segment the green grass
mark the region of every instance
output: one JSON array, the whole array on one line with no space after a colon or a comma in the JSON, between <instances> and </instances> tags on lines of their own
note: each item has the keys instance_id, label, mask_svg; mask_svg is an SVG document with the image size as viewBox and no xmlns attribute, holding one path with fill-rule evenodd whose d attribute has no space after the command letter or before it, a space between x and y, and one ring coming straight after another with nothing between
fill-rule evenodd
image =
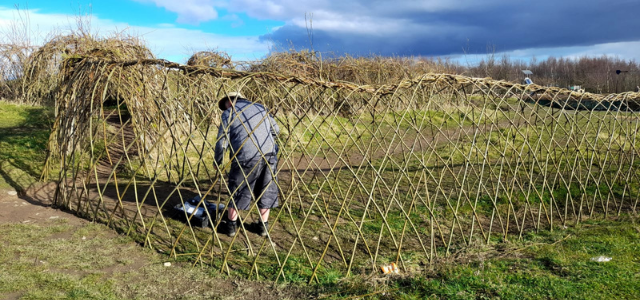
<instances>
[{"instance_id":1,"label":"green grass","mask_svg":"<svg viewBox=\"0 0 640 300\"><path fill-rule=\"evenodd\" d=\"M39 107L16 105L0 101L0 188L6 188L11 187L19 191L23 190L40 178L46 153L46 146L50 133L50 128L53 120L51 109Z\"/></svg>"},{"instance_id":2,"label":"green grass","mask_svg":"<svg viewBox=\"0 0 640 300\"><path fill-rule=\"evenodd\" d=\"M270 294L280 295L284 299L295 299L306 294L302 292L302 288L275 286L266 283L245 281L237 278L232 279L237 285L233 285L224 276L209 268L194 268L189 264L182 264L152 250L141 247L128 237L120 236L104 225L94 224L70 224L67 219L61 218L42 224L0 224L0 264L2 268L0 275L0 299L10 296L22 299L206 299L253 298L250 294L263 290L268 290ZM172 262L172 266L168 267L163 266L166 261Z\"/></svg>"},{"instance_id":3,"label":"green grass","mask_svg":"<svg viewBox=\"0 0 640 300\"><path fill-rule=\"evenodd\" d=\"M626 218L615 221L590 221L576 228L527 236L525 241L515 244L495 244L493 249L486 251L469 253L466 257L451 261L443 260L431 270L415 274L404 274L388 278L388 284L373 287L369 281L354 279L341 282L336 285L326 285L319 288L321 294L329 295L331 299L370 294L371 299L496 299L636 299L640 297L640 290L636 287L640 279L640 227L633 218ZM590 259L602 255L613 258L608 262L595 262Z\"/></svg>"},{"instance_id":4,"label":"green grass","mask_svg":"<svg viewBox=\"0 0 640 300\"><path fill-rule=\"evenodd\" d=\"M83 242L81 234L97 233L99 228L89 226L80 231L73 233L74 228L62 220L44 227L36 225L9 224L0 226L0 234L11 243L3 245L0 251L0 262L3 266L3 271L0 275L0 295L19 292L23 299L117 299L112 291L112 282L108 280L100 280L100 269L113 264L104 261L115 259L114 255L108 255L92 249L118 249L113 246L120 243L99 237ZM56 238L56 235L65 233L72 235L70 239Z\"/></svg>"},{"instance_id":5,"label":"green grass","mask_svg":"<svg viewBox=\"0 0 640 300\"><path fill-rule=\"evenodd\" d=\"M640 279L640 227L634 218L625 217L612 221L595 220L586 222L577 227L526 235L522 241L515 243L492 243L490 247L471 249L465 255L454 258L442 258L431 266L422 266L421 271L402 272L396 276L375 274L344 277L338 269L324 269L319 273L318 284L306 286L308 275L296 278L294 272L287 272L289 285L273 286L257 282L243 282L254 290L263 289L282 292L285 299L300 296L337 299L367 295L372 299L488 299L492 298L509 299L569 298L574 299L630 299L640 297L637 283ZM0 298L7 295L18 295L23 299L133 299L170 298L193 299L206 298L218 299L248 291L219 285L227 279L209 267L193 268L188 264L174 263L172 267L162 267L163 261L172 261L164 255L140 247L129 238L116 235L106 226L97 224L73 225L61 218L44 225L28 224L0 224L0 234L3 238L0 254L0 263L3 267L0 273ZM308 272L304 260L291 259L288 268ZM599 263L590 259L601 255L612 257L612 261Z\"/></svg>"},{"instance_id":6,"label":"green grass","mask_svg":"<svg viewBox=\"0 0 640 300\"><path fill-rule=\"evenodd\" d=\"M639 237L640 229L632 217L614 221L591 220L565 230L535 234L528 232L514 243L494 238L489 246L473 246L452 251L454 258L444 258L444 249L436 249L441 259L428 266L423 254L412 249L404 249L403 257L410 271L396 277L390 277L352 269L352 277L343 277L345 269L338 260L318 268L318 284L310 288L310 294L335 298L368 295L372 298L422 299L426 297L467 299L498 298L640 298L635 285L640 280ZM19 294L25 299L106 299L176 297L188 298L215 297L216 284L225 281L218 269L208 267L192 269L186 261L184 267L169 269L162 267L162 262L170 259L164 255L140 248L134 241L142 242L143 238L134 234L128 237L114 236L113 230L101 225L72 226L63 221L44 226L20 224L0 225L0 266L0 296ZM14 105L0 102L0 185L23 189L40 176L51 119L50 109ZM293 253L284 270L289 287L304 289L312 271L300 253ZM341 134L328 135L328 139L342 146L349 146L348 129L343 126L348 120L340 117L333 117L317 124L317 132L335 130ZM420 167L399 178L391 176L398 166L390 165L382 169L386 181L399 180L404 188ZM391 230L398 232L404 228L404 216L394 208L387 217ZM363 232L374 237L388 229L380 222L364 223ZM271 280L278 268L272 261L262 262L260 278ZM553 192L555 199L570 194L575 197L583 192L578 186L572 185L568 188L556 188ZM331 190L320 181L309 185L309 193L331 194ZM520 200L548 202L550 191L540 199L517 192L514 197ZM482 211L490 212L493 208L491 197L483 197L478 204ZM605 194L609 192L606 186L587 185L584 192L590 196L598 190ZM336 186L348 187L350 173L335 176ZM197 281L197 287L188 292L175 278ZM322 146L310 136L311 132L297 133L308 145ZM508 132L500 132L495 137L490 134L486 137L498 144L505 142ZM610 263L593 263L589 258L600 255L614 257ZM412 219L417 219L429 213L420 205L411 212ZM479 120L469 121L468 115L458 117L458 123L467 126ZM438 120L439 116L424 111L418 118ZM400 116L388 114L380 117L388 119L385 124L393 124ZM415 126L403 118L399 130L408 130ZM364 213L355 206L350 212L358 219ZM526 137L517 135L512 141L521 145ZM341 234L355 233L353 226L346 226ZM248 268L232 273L241 276L247 276ZM206 232L195 231L198 238L205 239ZM370 208L368 218L380 219ZM379 262L388 262L390 258L381 254ZM181 252L190 252L191 245L185 244ZM501 208L505 201L499 197L496 204ZM357 261L353 266L360 267L369 263ZM316 214L329 213L316 206ZM173 263L182 264L186 257L182 257ZM459 209L468 211L471 207L465 204ZM409 193L400 200L410 201ZM435 215L452 213L447 209ZM370 129L353 127L358 132ZM376 160L373 167L377 167L382 163ZM454 162L464 157L453 157ZM429 165L424 161L418 165Z\"/></svg>"},{"instance_id":7,"label":"green grass","mask_svg":"<svg viewBox=\"0 0 640 300\"><path fill-rule=\"evenodd\" d=\"M498 113L494 110L489 109L484 111L470 106L458 106L446 105L442 107L402 111L390 111L373 115L364 113L347 117L332 115L327 116L310 114L302 117L291 114L278 118L281 130L281 140L286 141L290 139L296 148L288 150L293 152L314 153L319 150L341 152L343 148L357 151L354 147L366 148L372 143L389 143L396 134L407 138L416 136L416 131L428 130L432 126L441 130L464 127L480 124L484 122L494 122L506 116L505 112ZM284 147L288 147L287 143L282 143Z\"/></svg>"}]
</instances>

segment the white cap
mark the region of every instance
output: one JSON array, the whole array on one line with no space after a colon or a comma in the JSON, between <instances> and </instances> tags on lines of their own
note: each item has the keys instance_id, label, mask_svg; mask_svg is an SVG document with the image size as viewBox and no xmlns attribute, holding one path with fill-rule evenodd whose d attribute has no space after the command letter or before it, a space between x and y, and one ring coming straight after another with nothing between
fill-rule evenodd
<instances>
[{"instance_id":1,"label":"white cap","mask_svg":"<svg viewBox=\"0 0 640 300\"><path fill-rule=\"evenodd\" d=\"M227 99L231 101L234 101L241 98L243 99L247 99L239 92L230 92L220 99L218 104L220 109L223 110L227 109L226 108L224 101L228 100Z\"/></svg>"}]
</instances>

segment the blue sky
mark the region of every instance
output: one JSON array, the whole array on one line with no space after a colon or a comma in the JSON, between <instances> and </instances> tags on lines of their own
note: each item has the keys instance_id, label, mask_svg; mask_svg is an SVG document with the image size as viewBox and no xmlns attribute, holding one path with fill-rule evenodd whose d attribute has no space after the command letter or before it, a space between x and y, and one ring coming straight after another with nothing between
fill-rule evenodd
<instances>
[{"instance_id":1,"label":"blue sky","mask_svg":"<svg viewBox=\"0 0 640 300\"><path fill-rule=\"evenodd\" d=\"M640 8L640 0L540 0L536 1L490 0L397 0L393 1L365 0L124 0L23 1L4 0L0 6L0 28L5 31L18 21L28 16L30 28L28 36L32 44L41 44L53 33L64 33L75 27L78 16L91 23L90 30L96 34L107 35L121 31L142 37L157 57L183 63L193 52L203 50L220 50L228 52L234 60L255 60L265 56L273 49L310 48L327 53L359 55L444 56L463 62L473 63L491 53L506 54L515 59L529 60L533 58L595 56L606 55L640 61L640 18L635 17Z\"/></svg>"}]
</instances>

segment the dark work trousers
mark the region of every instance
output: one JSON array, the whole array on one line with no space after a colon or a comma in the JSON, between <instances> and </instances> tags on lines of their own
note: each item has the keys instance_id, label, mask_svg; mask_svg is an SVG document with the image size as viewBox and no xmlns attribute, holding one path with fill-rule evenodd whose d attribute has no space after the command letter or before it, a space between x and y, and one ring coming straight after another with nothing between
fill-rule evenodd
<instances>
[{"instance_id":1,"label":"dark work trousers","mask_svg":"<svg viewBox=\"0 0 640 300\"><path fill-rule=\"evenodd\" d=\"M278 160L276 154L267 154L264 156L250 161L237 163L237 162L232 163L230 171L228 175L229 179L229 191L237 209L242 210L248 210L252 200L257 200L257 206L261 209L270 209L278 206L278 190L276 173Z\"/></svg>"}]
</instances>

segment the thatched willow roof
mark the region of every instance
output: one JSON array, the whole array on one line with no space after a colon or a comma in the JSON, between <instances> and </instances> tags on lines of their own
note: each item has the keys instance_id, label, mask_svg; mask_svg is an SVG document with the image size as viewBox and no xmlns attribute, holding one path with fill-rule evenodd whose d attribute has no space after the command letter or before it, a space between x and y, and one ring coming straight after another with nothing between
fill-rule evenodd
<instances>
[{"instance_id":1,"label":"thatched willow roof","mask_svg":"<svg viewBox=\"0 0 640 300\"><path fill-rule=\"evenodd\" d=\"M52 100L56 91L61 83L63 75L60 71L64 59L89 55L107 60L124 60L147 59L153 58L153 54L135 37L113 37L101 39L86 35L78 35L72 34L68 35L55 37L31 54L26 61L23 84L25 88L25 97L33 102L46 102Z\"/></svg>"},{"instance_id":2,"label":"thatched willow roof","mask_svg":"<svg viewBox=\"0 0 640 300\"><path fill-rule=\"evenodd\" d=\"M224 68L233 69L234 67L230 55L224 52L218 51L200 51L192 55L187 62L187 66L199 66L217 68Z\"/></svg>"},{"instance_id":3,"label":"thatched willow roof","mask_svg":"<svg viewBox=\"0 0 640 300\"><path fill-rule=\"evenodd\" d=\"M258 64L251 65L249 69L250 71L259 72L270 72L277 73L289 76L311 78L319 78L321 66L321 61L316 52L304 50L306 51L278 52L272 53Z\"/></svg>"}]
</instances>

